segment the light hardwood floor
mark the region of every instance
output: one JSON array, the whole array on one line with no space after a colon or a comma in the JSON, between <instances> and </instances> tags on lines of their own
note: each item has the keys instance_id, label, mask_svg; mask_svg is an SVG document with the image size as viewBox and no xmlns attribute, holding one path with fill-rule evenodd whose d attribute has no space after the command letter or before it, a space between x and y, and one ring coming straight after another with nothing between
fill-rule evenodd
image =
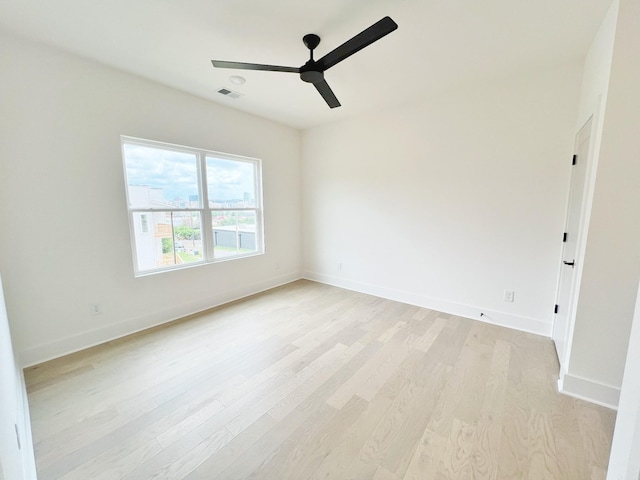
<instances>
[{"instance_id":1,"label":"light hardwood floor","mask_svg":"<svg viewBox=\"0 0 640 480\"><path fill-rule=\"evenodd\" d=\"M171 324L134 335L27 369L26 373L39 479L270 479L387 479L605 479L615 416L613 411L556 393L558 367L552 342L545 338L311 282L300 281Z\"/></svg>"}]
</instances>

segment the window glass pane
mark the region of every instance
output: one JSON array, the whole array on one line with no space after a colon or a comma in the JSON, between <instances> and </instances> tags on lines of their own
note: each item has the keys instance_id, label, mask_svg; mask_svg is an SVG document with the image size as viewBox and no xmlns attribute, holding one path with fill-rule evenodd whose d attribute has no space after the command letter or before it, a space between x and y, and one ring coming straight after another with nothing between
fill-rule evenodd
<instances>
[{"instance_id":1,"label":"window glass pane","mask_svg":"<svg viewBox=\"0 0 640 480\"><path fill-rule=\"evenodd\" d=\"M130 208L178 208L199 207L199 197L197 159L196 154L140 145L124 143L123 147L125 160Z\"/></svg>"},{"instance_id":2,"label":"window glass pane","mask_svg":"<svg viewBox=\"0 0 640 480\"><path fill-rule=\"evenodd\" d=\"M201 220L199 212L163 212L159 211L151 213L133 213L133 219L138 268L139 271L147 271L169 266L199 262L203 260L201 229ZM143 217L146 217L148 233L143 232Z\"/></svg>"},{"instance_id":3,"label":"window glass pane","mask_svg":"<svg viewBox=\"0 0 640 480\"><path fill-rule=\"evenodd\" d=\"M258 240L256 233L256 211L217 211L212 213L212 221L214 240L214 257L218 259L252 253L257 251Z\"/></svg>"},{"instance_id":4,"label":"window glass pane","mask_svg":"<svg viewBox=\"0 0 640 480\"><path fill-rule=\"evenodd\" d=\"M215 208L251 208L256 206L255 177L255 165L253 162L229 160L207 156L206 161L208 194L210 207Z\"/></svg>"},{"instance_id":5,"label":"window glass pane","mask_svg":"<svg viewBox=\"0 0 640 480\"><path fill-rule=\"evenodd\" d=\"M200 212L173 212L173 223L174 243L177 263L180 264L199 262L203 260L203 248L200 216Z\"/></svg>"}]
</instances>

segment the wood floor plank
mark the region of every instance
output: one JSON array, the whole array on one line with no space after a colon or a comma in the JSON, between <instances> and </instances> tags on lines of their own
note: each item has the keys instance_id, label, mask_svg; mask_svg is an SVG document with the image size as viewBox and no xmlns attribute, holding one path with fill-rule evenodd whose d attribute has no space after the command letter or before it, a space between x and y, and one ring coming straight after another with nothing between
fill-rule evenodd
<instances>
[{"instance_id":1,"label":"wood floor plank","mask_svg":"<svg viewBox=\"0 0 640 480\"><path fill-rule=\"evenodd\" d=\"M587 458L585 451L581 432L580 432L575 404L577 400L571 397L563 396L558 398L554 403L551 420L555 434L556 446L556 454L560 478L570 478L572 474L577 478L590 478L589 465L583 460Z\"/></svg>"},{"instance_id":2,"label":"wood floor plank","mask_svg":"<svg viewBox=\"0 0 640 480\"><path fill-rule=\"evenodd\" d=\"M228 406L216 415L200 424L197 429L201 436L205 438L229 424L235 418L243 414L248 415L256 412L254 407L264 401L266 402L271 396L275 395L282 396L281 390L285 388L296 388L290 387L294 377L294 373L287 371L283 371L277 376L264 383L257 389L242 397Z\"/></svg>"},{"instance_id":3,"label":"wood floor plank","mask_svg":"<svg viewBox=\"0 0 640 480\"><path fill-rule=\"evenodd\" d=\"M380 335L377 340L382 343L386 343L388 341L399 331L407 326L407 322L402 320L397 322L387 330Z\"/></svg>"},{"instance_id":4,"label":"wood floor plank","mask_svg":"<svg viewBox=\"0 0 640 480\"><path fill-rule=\"evenodd\" d=\"M403 478L403 480L419 480L435 478L446 446L446 439L426 428L416 448Z\"/></svg>"},{"instance_id":5,"label":"wood floor plank","mask_svg":"<svg viewBox=\"0 0 640 480\"><path fill-rule=\"evenodd\" d=\"M204 399L199 401L194 401L194 407L189 415L176 423L167 430L161 433L155 437L157 441L164 449L176 442L181 440L185 435L193 431L203 422L217 414L225 408L223 404L216 400L208 399Z\"/></svg>"},{"instance_id":6,"label":"wood floor plank","mask_svg":"<svg viewBox=\"0 0 640 480\"><path fill-rule=\"evenodd\" d=\"M300 348L301 352L297 357L295 362L292 362L288 368L296 372L300 371L333 346L339 343L350 346L362 339L365 333L360 327L360 323L356 320L349 321L346 317L342 328L337 330L331 336L325 337L319 342L305 342Z\"/></svg>"},{"instance_id":7,"label":"wood floor plank","mask_svg":"<svg viewBox=\"0 0 640 480\"><path fill-rule=\"evenodd\" d=\"M343 384L328 400L329 404L338 409L342 408L349 400L354 395L362 391L367 398L365 399L370 400L380 386L388 377L390 370L402 362L408 353L408 349L398 337L395 342L389 342L374 355L369 360L361 369L354 373L353 377Z\"/></svg>"},{"instance_id":8,"label":"wood floor plank","mask_svg":"<svg viewBox=\"0 0 640 480\"><path fill-rule=\"evenodd\" d=\"M529 470L527 478L531 479L548 478L559 478L559 472L556 450L555 439L552 433L551 420L549 416L539 412L535 411L530 415L529 424Z\"/></svg>"},{"instance_id":9,"label":"wood floor plank","mask_svg":"<svg viewBox=\"0 0 640 480\"><path fill-rule=\"evenodd\" d=\"M338 440L334 448L313 473L309 480L325 480L330 479L341 480L347 478L352 468L354 460L358 457L361 449L392 404L391 400L383 396L377 396L367 407L351 426Z\"/></svg>"},{"instance_id":10,"label":"wood floor plank","mask_svg":"<svg viewBox=\"0 0 640 480\"><path fill-rule=\"evenodd\" d=\"M233 435L227 430L223 428L203 440L196 432L192 432L184 437L180 442L175 442L152 457L141 463L133 470L126 474L123 478L132 480L155 479L162 478L166 479L181 478L185 477L197 468L213 454L223 448L233 439Z\"/></svg>"},{"instance_id":11,"label":"wood floor plank","mask_svg":"<svg viewBox=\"0 0 640 480\"><path fill-rule=\"evenodd\" d=\"M327 405L320 405L318 409L305 413L295 410L288 416L288 422L277 422L275 426L240 456L216 478L235 479L260 478L260 473L264 465L268 464L269 460L275 456L281 451L286 440L303 425L312 425L321 421L324 417L333 415L336 411Z\"/></svg>"},{"instance_id":12,"label":"wood floor plank","mask_svg":"<svg viewBox=\"0 0 640 480\"><path fill-rule=\"evenodd\" d=\"M120 479L125 477L129 472L148 459L162 452L162 448L157 441L152 440L136 448L121 455L120 452L106 451L99 454L90 460L60 477L59 480L76 480L95 479L99 478L106 479Z\"/></svg>"},{"instance_id":13,"label":"wood floor plank","mask_svg":"<svg viewBox=\"0 0 640 480\"><path fill-rule=\"evenodd\" d=\"M112 452L114 456L124 455L129 451L149 442L173 423L175 419L181 417L186 413L182 406L189 401L189 395L185 394L170 402L138 417L109 433L63 457L58 458L55 462L41 469L38 464L38 476L44 478L58 478L70 471L76 469L85 463L89 462L106 451Z\"/></svg>"},{"instance_id":14,"label":"wood floor plank","mask_svg":"<svg viewBox=\"0 0 640 480\"><path fill-rule=\"evenodd\" d=\"M511 347L505 342L497 340L494 345L494 349L483 399L480 409L480 416L476 424L476 446L473 457L473 467L475 478L490 479L497 477L500 460L500 443L502 439L502 418L501 413L504 407L507 383L506 379L508 372Z\"/></svg>"},{"instance_id":15,"label":"wood floor plank","mask_svg":"<svg viewBox=\"0 0 640 480\"><path fill-rule=\"evenodd\" d=\"M447 440L444 453L441 459L438 471L435 478L443 480L457 478L474 478L473 469L473 454L476 443L476 429L474 425L466 423L458 419L454 419L451 431Z\"/></svg>"},{"instance_id":16,"label":"wood floor plank","mask_svg":"<svg viewBox=\"0 0 640 480\"><path fill-rule=\"evenodd\" d=\"M441 332L447 322L447 320L439 316L425 333L418 341L415 348L424 352L427 352Z\"/></svg>"},{"instance_id":17,"label":"wood floor plank","mask_svg":"<svg viewBox=\"0 0 640 480\"><path fill-rule=\"evenodd\" d=\"M547 338L325 285L302 280L25 370L39 480L132 479L336 479L340 480L481 479L600 479L605 477L616 412L556 393L555 383L559 369L552 341Z\"/></svg>"},{"instance_id":18,"label":"wood floor plank","mask_svg":"<svg viewBox=\"0 0 640 480\"><path fill-rule=\"evenodd\" d=\"M529 419L531 415L529 393L526 374L527 366L525 346L518 340L524 336L518 333L510 338L511 352L505 397L505 403L502 415L502 436L500 444L499 478L519 478L530 470L529 447Z\"/></svg>"},{"instance_id":19,"label":"wood floor plank","mask_svg":"<svg viewBox=\"0 0 640 480\"><path fill-rule=\"evenodd\" d=\"M410 353L410 347L405 342L397 347L394 352L385 359L371 374L365 381L356 388L355 394L368 401L371 401L383 386L396 372L398 368L404 361Z\"/></svg>"},{"instance_id":20,"label":"wood floor plank","mask_svg":"<svg viewBox=\"0 0 640 480\"><path fill-rule=\"evenodd\" d=\"M283 420L291 411L299 405L323 384L331 378L340 368L366 347L363 344L355 343L342 352L339 357L329 365L322 368L314 375L279 402L271 408L268 412L270 416L279 421Z\"/></svg>"},{"instance_id":21,"label":"wood floor plank","mask_svg":"<svg viewBox=\"0 0 640 480\"><path fill-rule=\"evenodd\" d=\"M457 367L453 367L434 409L426 428L447 439L453 424L454 416L454 412L457 406L457 399L463 398L462 393L464 386L465 374L464 369Z\"/></svg>"},{"instance_id":22,"label":"wood floor plank","mask_svg":"<svg viewBox=\"0 0 640 480\"><path fill-rule=\"evenodd\" d=\"M582 435L587 461L590 466L602 469L607 467L608 460L608 453L610 450L614 423L612 414L602 409L584 402L578 402L578 424Z\"/></svg>"},{"instance_id":23,"label":"wood floor plank","mask_svg":"<svg viewBox=\"0 0 640 480\"><path fill-rule=\"evenodd\" d=\"M173 393L181 391L173 388L176 384L183 385L182 381L189 379L191 375L184 375L185 368L194 369L196 378L202 381L202 377L197 368L205 360L200 356L189 355L169 368L163 364L156 364L138 375L132 376L131 369L121 369L108 370L102 378L93 380L84 376L78 379L80 383L75 388L67 382L63 385L56 402L48 397L42 398L36 393L32 398L42 405L32 420L37 423L41 414L49 419L54 417L57 423L49 425L48 431L52 433L77 419L89 416L104 409L108 403L124 401L130 398L138 398L146 394L155 395L169 388ZM258 355L263 358L274 350L282 349L283 346L277 338L267 344L262 344L259 352L253 351L243 352L242 356L235 355L225 363L219 364L213 376L216 384L227 378L253 356ZM116 381L119 375L120 383Z\"/></svg>"},{"instance_id":24,"label":"wood floor plank","mask_svg":"<svg viewBox=\"0 0 640 480\"><path fill-rule=\"evenodd\" d=\"M194 480L210 480L218 477L235 462L242 455L258 441L270 432L278 423L268 415L263 415L246 429L234 438L221 449L210 454L207 458L188 474L184 476L185 479Z\"/></svg>"},{"instance_id":25,"label":"wood floor plank","mask_svg":"<svg viewBox=\"0 0 640 480\"><path fill-rule=\"evenodd\" d=\"M310 381L312 388L316 388L315 381L318 374L328 367L335 365L335 363L349 347L338 343L334 348L330 350L307 368L296 375L290 381L285 383L272 393L264 398L259 402L246 408L238 415L225 425L235 434L238 434L262 415L268 413L275 407L279 405L287 399L290 395L301 387L306 391ZM277 421L282 418L276 418Z\"/></svg>"},{"instance_id":26,"label":"wood floor plank","mask_svg":"<svg viewBox=\"0 0 640 480\"><path fill-rule=\"evenodd\" d=\"M360 415L369 404L358 397L353 397L341 410L335 411L333 415L328 415L313 424L306 422L295 432L289 437L277 454L261 467L260 471L253 475L257 478L309 478L331 451L334 442Z\"/></svg>"},{"instance_id":27,"label":"wood floor plank","mask_svg":"<svg viewBox=\"0 0 640 480\"><path fill-rule=\"evenodd\" d=\"M66 370L55 377L49 377L40 381L31 381L27 386L27 393L33 394L39 390L55 385L59 385L68 379L76 377L95 369L95 368L91 363Z\"/></svg>"},{"instance_id":28,"label":"wood floor plank","mask_svg":"<svg viewBox=\"0 0 640 480\"><path fill-rule=\"evenodd\" d=\"M395 398L392 406L386 414L361 451L368 456L368 460L387 469L400 477L404 476L415 450L437 401L451 367L442 364L438 364L429 372L430 380L427 384L420 382L409 382L406 389Z\"/></svg>"},{"instance_id":29,"label":"wood floor plank","mask_svg":"<svg viewBox=\"0 0 640 480\"><path fill-rule=\"evenodd\" d=\"M384 468L379 466L376 471L373 477L372 476L372 480L398 480L398 477Z\"/></svg>"},{"instance_id":30,"label":"wood floor plank","mask_svg":"<svg viewBox=\"0 0 640 480\"><path fill-rule=\"evenodd\" d=\"M114 406L76 423L72 423L65 429L53 435L47 435L46 431L35 438L34 448L38 459L38 468L44 468L77 451L122 427L139 417L157 408L157 404L151 399L128 408L120 408ZM40 432L39 428L34 428L34 432Z\"/></svg>"}]
</instances>

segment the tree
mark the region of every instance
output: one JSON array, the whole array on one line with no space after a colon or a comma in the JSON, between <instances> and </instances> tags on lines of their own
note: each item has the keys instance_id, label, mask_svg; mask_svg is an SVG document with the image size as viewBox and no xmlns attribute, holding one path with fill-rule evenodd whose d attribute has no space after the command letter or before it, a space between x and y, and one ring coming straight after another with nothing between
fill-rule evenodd
<instances>
[{"instance_id":1,"label":"tree","mask_svg":"<svg viewBox=\"0 0 640 480\"><path fill-rule=\"evenodd\" d=\"M166 237L161 239L162 243L162 253L164 254L168 254L173 252L173 239L169 237Z\"/></svg>"},{"instance_id":2,"label":"tree","mask_svg":"<svg viewBox=\"0 0 640 480\"><path fill-rule=\"evenodd\" d=\"M199 240L201 237L201 233L199 228L194 228L184 225L174 227L174 232L177 239L184 240Z\"/></svg>"}]
</instances>

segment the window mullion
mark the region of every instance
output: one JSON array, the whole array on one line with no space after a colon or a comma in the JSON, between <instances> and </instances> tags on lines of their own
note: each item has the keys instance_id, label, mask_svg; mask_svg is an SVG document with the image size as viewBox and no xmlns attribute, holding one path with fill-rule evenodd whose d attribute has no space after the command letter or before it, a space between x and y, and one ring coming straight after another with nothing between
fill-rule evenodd
<instances>
[{"instance_id":1,"label":"window mullion","mask_svg":"<svg viewBox=\"0 0 640 480\"><path fill-rule=\"evenodd\" d=\"M199 155L200 159L201 179L202 201L202 240L205 248L206 260L210 262L214 260L214 244L212 220L211 215L211 211L209 207L209 198L207 174L206 161L206 154L201 152Z\"/></svg>"},{"instance_id":2,"label":"window mullion","mask_svg":"<svg viewBox=\"0 0 640 480\"><path fill-rule=\"evenodd\" d=\"M240 211L254 211L258 210L257 207L212 207L208 209L212 212L221 211L221 212L226 211L233 211L231 212Z\"/></svg>"},{"instance_id":3,"label":"window mullion","mask_svg":"<svg viewBox=\"0 0 640 480\"><path fill-rule=\"evenodd\" d=\"M260 246L260 250L264 252L265 245L264 236L263 210L264 208L262 194L263 196L262 183L262 173L257 164L254 164L254 186L256 194L256 198L254 199L254 203L256 215L256 241ZM259 194L260 198L257 198Z\"/></svg>"},{"instance_id":4,"label":"window mullion","mask_svg":"<svg viewBox=\"0 0 640 480\"><path fill-rule=\"evenodd\" d=\"M199 208L174 208L169 207L165 208L130 208L128 212L135 213L149 213L151 214L156 213L167 212L171 213L192 212L199 212L203 209Z\"/></svg>"},{"instance_id":5,"label":"window mullion","mask_svg":"<svg viewBox=\"0 0 640 480\"><path fill-rule=\"evenodd\" d=\"M170 219L172 246L173 253L174 265L178 264L177 260L176 245L176 238L175 234L174 217L173 219L174 212L170 212Z\"/></svg>"}]
</instances>

